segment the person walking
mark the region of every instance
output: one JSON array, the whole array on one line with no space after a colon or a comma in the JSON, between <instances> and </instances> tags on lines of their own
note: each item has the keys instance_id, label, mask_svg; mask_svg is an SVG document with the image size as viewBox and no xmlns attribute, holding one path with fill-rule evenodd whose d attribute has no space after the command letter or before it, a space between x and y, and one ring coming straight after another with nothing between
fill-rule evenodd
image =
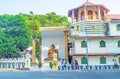
<instances>
[{"instance_id":1,"label":"person walking","mask_svg":"<svg viewBox=\"0 0 120 79\"><path fill-rule=\"evenodd\" d=\"M71 68L73 71L74 67L74 60L72 60L71 64Z\"/></svg>"},{"instance_id":2,"label":"person walking","mask_svg":"<svg viewBox=\"0 0 120 79\"><path fill-rule=\"evenodd\" d=\"M66 71L66 66L67 62L64 58L63 65L63 67Z\"/></svg>"},{"instance_id":3,"label":"person walking","mask_svg":"<svg viewBox=\"0 0 120 79\"><path fill-rule=\"evenodd\" d=\"M114 67L112 68L117 69L118 69L118 67L117 60L115 59L113 59L113 63Z\"/></svg>"},{"instance_id":4,"label":"person walking","mask_svg":"<svg viewBox=\"0 0 120 79\"><path fill-rule=\"evenodd\" d=\"M78 69L79 69L78 61L76 59L75 61L75 68Z\"/></svg>"}]
</instances>

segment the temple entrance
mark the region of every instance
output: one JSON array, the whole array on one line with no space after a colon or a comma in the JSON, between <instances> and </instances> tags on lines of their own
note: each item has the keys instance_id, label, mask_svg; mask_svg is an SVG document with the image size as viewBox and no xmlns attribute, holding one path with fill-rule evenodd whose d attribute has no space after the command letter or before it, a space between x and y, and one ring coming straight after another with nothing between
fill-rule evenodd
<instances>
[{"instance_id":1,"label":"temple entrance","mask_svg":"<svg viewBox=\"0 0 120 79\"><path fill-rule=\"evenodd\" d=\"M57 49L59 54L59 58L61 59L65 59L68 60L68 41L67 40L69 39L67 39L69 28L64 27L60 28L62 27L57 28L59 27L53 27L55 28L51 27L47 27L45 28L46 27L42 28L42 36L43 34L42 42L42 46L41 50L42 48L41 55L42 62L44 62L44 60L47 56L48 58L48 51L51 47L52 43L53 44L55 45L55 49Z\"/></svg>"}]
</instances>

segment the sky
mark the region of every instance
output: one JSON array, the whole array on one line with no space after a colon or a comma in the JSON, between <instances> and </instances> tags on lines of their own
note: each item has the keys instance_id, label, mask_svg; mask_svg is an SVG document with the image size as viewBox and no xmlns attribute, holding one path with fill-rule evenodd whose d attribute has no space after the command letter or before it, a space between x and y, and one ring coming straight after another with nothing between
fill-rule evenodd
<instances>
[{"instance_id":1,"label":"sky","mask_svg":"<svg viewBox=\"0 0 120 79\"><path fill-rule=\"evenodd\" d=\"M68 14L68 10L79 6L85 2L88 0L85 0L0 0L0 14L18 14L19 12L24 13L30 13L28 12L32 11L36 14L44 14L52 12L56 12L58 15L67 16ZM120 0L89 0L87 1L97 4L102 4L106 6L110 11L109 14L120 14Z\"/></svg>"}]
</instances>

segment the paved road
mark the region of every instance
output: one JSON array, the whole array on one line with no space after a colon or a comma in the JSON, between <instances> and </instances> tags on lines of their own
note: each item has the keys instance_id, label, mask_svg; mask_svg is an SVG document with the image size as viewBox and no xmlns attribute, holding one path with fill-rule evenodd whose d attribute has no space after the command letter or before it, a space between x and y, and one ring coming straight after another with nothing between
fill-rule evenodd
<instances>
[{"instance_id":1,"label":"paved road","mask_svg":"<svg viewBox=\"0 0 120 79\"><path fill-rule=\"evenodd\" d=\"M90 71L76 72L70 72L66 71L62 72L64 71L60 72L52 72L54 71L48 72L15 72L11 71L13 72L0 72L0 79L120 79L120 71Z\"/></svg>"}]
</instances>

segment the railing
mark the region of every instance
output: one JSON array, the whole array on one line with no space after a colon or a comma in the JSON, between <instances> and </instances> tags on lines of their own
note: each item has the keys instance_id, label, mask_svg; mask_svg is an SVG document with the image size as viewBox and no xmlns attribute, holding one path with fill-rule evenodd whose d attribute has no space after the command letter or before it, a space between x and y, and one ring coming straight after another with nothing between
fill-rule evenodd
<instances>
[{"instance_id":1,"label":"railing","mask_svg":"<svg viewBox=\"0 0 120 79\"><path fill-rule=\"evenodd\" d=\"M6 59L2 58L1 60L0 58L0 69L10 69L23 68L29 68L30 66L30 61L26 59L21 58L17 59Z\"/></svg>"},{"instance_id":2,"label":"railing","mask_svg":"<svg viewBox=\"0 0 120 79\"><path fill-rule=\"evenodd\" d=\"M81 32L83 32L87 31L88 35L90 34L97 35L105 35L104 26L105 26L103 21L99 20L92 20L90 21L86 20L88 21L85 20L83 21L79 21L74 24L76 30L78 25L79 25L81 30ZM77 31L73 30L71 30L72 32L72 34L77 34Z\"/></svg>"},{"instance_id":3,"label":"railing","mask_svg":"<svg viewBox=\"0 0 120 79\"><path fill-rule=\"evenodd\" d=\"M85 20L81 21L78 21L73 24L85 23L93 23L91 24L95 23L93 24L103 23L105 21L99 20Z\"/></svg>"},{"instance_id":4,"label":"railing","mask_svg":"<svg viewBox=\"0 0 120 79\"><path fill-rule=\"evenodd\" d=\"M79 68L78 68L74 66L75 67L71 66L65 66L67 67L63 66L58 66L58 70L82 70L80 71L89 70L115 70L113 65L93 65L95 66L91 65L87 66L89 67L85 66L79 66ZM120 65L118 65L118 69L116 70L120 70Z\"/></svg>"}]
</instances>

